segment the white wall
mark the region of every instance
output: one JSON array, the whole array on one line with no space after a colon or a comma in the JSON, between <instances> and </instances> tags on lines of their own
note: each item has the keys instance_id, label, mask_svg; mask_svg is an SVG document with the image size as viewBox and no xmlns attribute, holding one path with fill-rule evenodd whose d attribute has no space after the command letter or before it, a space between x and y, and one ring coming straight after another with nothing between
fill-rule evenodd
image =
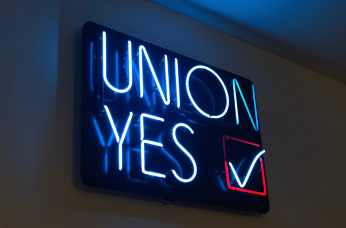
<instances>
[{"instance_id":1,"label":"white wall","mask_svg":"<svg viewBox=\"0 0 346 228\"><path fill-rule=\"evenodd\" d=\"M196 227L346 227L344 214L346 201L345 191L346 127L346 86L253 46L226 35L209 27L144 0L68 0L63 2L51 0L38 1L2 0L0 4L0 202L0 227ZM271 208L268 214L261 216L253 216L217 210L198 209L173 205L164 205L158 202L115 196L108 192L97 194L78 190L74 175L78 161L79 120L81 69L81 26L88 21L92 21L250 79L255 83L263 143L266 152L266 167Z\"/></svg>"}]
</instances>

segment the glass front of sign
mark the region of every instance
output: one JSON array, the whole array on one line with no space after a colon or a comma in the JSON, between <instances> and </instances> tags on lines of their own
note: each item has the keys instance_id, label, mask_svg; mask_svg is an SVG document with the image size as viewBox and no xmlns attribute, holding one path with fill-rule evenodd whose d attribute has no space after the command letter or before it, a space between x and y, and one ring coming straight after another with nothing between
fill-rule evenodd
<instances>
[{"instance_id":1,"label":"glass front of sign","mask_svg":"<svg viewBox=\"0 0 346 228\"><path fill-rule=\"evenodd\" d=\"M95 187L161 197L167 201L181 200L262 213L268 212L269 204L264 161L265 151L262 147L255 92L255 88L250 80L135 38L88 21L83 28L83 59L81 157L81 177L85 184Z\"/></svg>"}]
</instances>

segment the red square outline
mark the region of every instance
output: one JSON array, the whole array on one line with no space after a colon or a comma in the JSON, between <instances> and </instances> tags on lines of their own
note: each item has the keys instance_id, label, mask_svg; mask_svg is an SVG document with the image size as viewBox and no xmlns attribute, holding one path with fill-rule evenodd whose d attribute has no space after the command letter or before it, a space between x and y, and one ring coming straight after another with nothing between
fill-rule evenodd
<instances>
[{"instance_id":1,"label":"red square outline","mask_svg":"<svg viewBox=\"0 0 346 228\"><path fill-rule=\"evenodd\" d=\"M226 178L228 188L231 190L239 191L248 193L260 195L265 196L267 193L265 178L263 163L263 161L261 157L260 160L261 164L262 176L264 192L260 192L248 190L240 188L230 186L229 177L229 172L228 165L226 159L226 153L225 138L228 138L237 141L252 145L258 147L260 147L260 145L255 143L250 142L240 139L225 135L224 134L222 138L223 142L224 158L225 159L224 164L225 164Z\"/></svg>"}]
</instances>

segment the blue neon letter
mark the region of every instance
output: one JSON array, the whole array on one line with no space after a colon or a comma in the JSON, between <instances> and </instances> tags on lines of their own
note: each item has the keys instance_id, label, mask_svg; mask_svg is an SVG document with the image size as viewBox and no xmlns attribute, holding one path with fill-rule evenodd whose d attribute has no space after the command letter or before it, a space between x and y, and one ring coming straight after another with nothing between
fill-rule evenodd
<instances>
[{"instance_id":1,"label":"blue neon letter","mask_svg":"<svg viewBox=\"0 0 346 228\"><path fill-rule=\"evenodd\" d=\"M102 42L103 46L102 50L103 68L103 77L104 81L109 88L116 92L121 93L125 93L130 90L130 89L132 85L132 50L131 41L128 41L128 51L129 69L128 68L129 76L129 86L124 89L118 89L114 87L108 82L107 75L107 60L106 62L107 57L106 38L106 32L103 32L103 38Z\"/></svg>"},{"instance_id":2,"label":"blue neon letter","mask_svg":"<svg viewBox=\"0 0 346 228\"><path fill-rule=\"evenodd\" d=\"M164 119L159 117L143 113L140 117L140 121L141 137L141 158L142 172L145 174L160 177L164 178L167 177L163 174L147 171L145 169L145 144L149 144L151 145L158 146L162 147L163 145L160 143L144 139L144 117L152 119L162 121L160 122L164 122Z\"/></svg>"},{"instance_id":3,"label":"blue neon letter","mask_svg":"<svg viewBox=\"0 0 346 228\"><path fill-rule=\"evenodd\" d=\"M236 90L236 85L241 96L246 109L248 113L250 119L255 130L256 131L260 130L259 129L257 113L256 103L254 86L252 85L253 98L255 115L256 121L256 123L254 123L254 121L248 107L246 102L239 85L237 80L235 79L233 79L233 83L234 101L235 105L236 119L237 125L239 124L238 107L237 103Z\"/></svg>"},{"instance_id":4,"label":"blue neon letter","mask_svg":"<svg viewBox=\"0 0 346 228\"><path fill-rule=\"evenodd\" d=\"M119 135L114 124L114 122L111 115L109 110L107 106L105 104L104 107L105 109L109 120L114 133L116 138L117 143L119 143L119 148L118 152L119 160L119 170L122 170L123 163L122 154L122 148L123 142L125 137L130 123L132 119L133 114L131 111L129 116L124 130L122 134L121 139L119 139Z\"/></svg>"},{"instance_id":5,"label":"blue neon letter","mask_svg":"<svg viewBox=\"0 0 346 228\"><path fill-rule=\"evenodd\" d=\"M147 144L149 144L162 147L163 145L160 143L152 141L146 140L142 140L141 145L141 154L142 172L145 174L160 177L164 178L167 177L163 174L147 171L145 169L145 149L144 145Z\"/></svg>"},{"instance_id":6,"label":"blue neon letter","mask_svg":"<svg viewBox=\"0 0 346 228\"><path fill-rule=\"evenodd\" d=\"M178 64L178 62L176 58L175 59L175 68L176 82L176 86L177 102L177 108L180 108L180 95L179 80Z\"/></svg>"},{"instance_id":7,"label":"blue neon letter","mask_svg":"<svg viewBox=\"0 0 346 228\"><path fill-rule=\"evenodd\" d=\"M166 54L165 57L165 68L166 86L166 90L167 98L166 100L162 90L159 82L148 55L146 50L144 46L142 44L139 48L139 58L140 78L140 96L142 99L143 95L143 59L142 54L143 52L147 61L151 72L156 83L158 89L163 101L166 105L169 105L170 103L169 81L168 68L168 60Z\"/></svg>"},{"instance_id":8,"label":"blue neon letter","mask_svg":"<svg viewBox=\"0 0 346 228\"><path fill-rule=\"evenodd\" d=\"M178 123L180 124L176 124L173 129L173 137L174 141L183 152L188 156L191 161L193 165L194 169L193 173L191 177L187 179L184 179L178 176L175 170L172 169L172 171L174 175L179 181L187 183L187 182L191 182L195 177L197 173L197 167L194 159L190 153L179 143L176 137L176 129L179 127L184 127L188 129L193 135L194 133L194 131L187 125L183 123Z\"/></svg>"},{"instance_id":9,"label":"blue neon letter","mask_svg":"<svg viewBox=\"0 0 346 228\"><path fill-rule=\"evenodd\" d=\"M211 69L205 66L200 65L192 68L188 73L186 80L186 87L188 95L193 105L200 113L208 118L215 118L215 119L223 117L227 112L229 107L229 98L227 89L224 83L217 73ZM189 88L189 80L192 73L192 72L197 69L204 69L209 71L218 79L222 86L224 90L226 98L226 105L224 110L221 114L216 116L212 116L206 113L199 108L193 99Z\"/></svg>"}]
</instances>

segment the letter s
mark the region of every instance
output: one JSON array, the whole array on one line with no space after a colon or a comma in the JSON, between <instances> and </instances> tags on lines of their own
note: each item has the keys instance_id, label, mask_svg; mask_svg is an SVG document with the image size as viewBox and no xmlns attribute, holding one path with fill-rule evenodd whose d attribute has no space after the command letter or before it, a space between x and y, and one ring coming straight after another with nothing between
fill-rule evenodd
<instances>
[{"instance_id":1,"label":"letter s","mask_svg":"<svg viewBox=\"0 0 346 228\"><path fill-rule=\"evenodd\" d=\"M194 169L193 175L188 179L184 179L178 176L175 170L172 169L172 171L174 175L179 181L187 183L187 182L191 182L195 177L197 173L197 167L195 161L192 156L178 141L176 137L176 129L179 127L184 127L188 129L193 135L194 133L194 131L187 125L183 123L179 123L175 125L173 129L173 137L174 141L183 152L188 156L191 161L193 165Z\"/></svg>"}]
</instances>

